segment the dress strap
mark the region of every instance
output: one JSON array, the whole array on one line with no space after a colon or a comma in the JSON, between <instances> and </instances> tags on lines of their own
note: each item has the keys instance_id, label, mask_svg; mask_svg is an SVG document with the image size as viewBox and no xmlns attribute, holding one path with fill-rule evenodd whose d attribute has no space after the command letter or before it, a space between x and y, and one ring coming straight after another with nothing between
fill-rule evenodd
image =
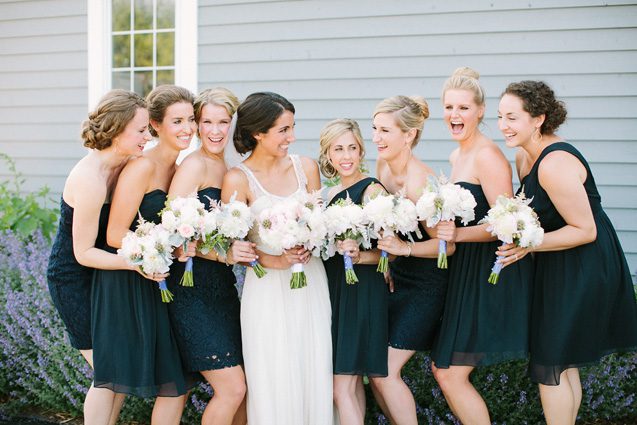
<instances>
[{"instance_id":1,"label":"dress strap","mask_svg":"<svg viewBox=\"0 0 637 425\"><path fill-rule=\"evenodd\" d=\"M250 190L255 198L266 194L261 188L260 184L250 169L242 163L235 166L240 169L246 176L248 180Z\"/></svg>"},{"instance_id":2,"label":"dress strap","mask_svg":"<svg viewBox=\"0 0 637 425\"><path fill-rule=\"evenodd\" d=\"M289 155L292 162L299 185L299 190L307 191L307 178L303 169L300 159L298 155Z\"/></svg>"}]
</instances>

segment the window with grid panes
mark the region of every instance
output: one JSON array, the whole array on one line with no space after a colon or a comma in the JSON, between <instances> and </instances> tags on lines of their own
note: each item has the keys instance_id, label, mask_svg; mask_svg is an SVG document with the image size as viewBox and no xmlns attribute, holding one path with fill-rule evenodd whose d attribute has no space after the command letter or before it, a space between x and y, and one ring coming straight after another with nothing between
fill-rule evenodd
<instances>
[{"instance_id":1,"label":"window with grid panes","mask_svg":"<svg viewBox=\"0 0 637 425\"><path fill-rule=\"evenodd\" d=\"M132 90L145 97L156 85L175 83L175 0L112 0L112 21L111 28L112 60L112 82L111 87Z\"/></svg>"}]
</instances>

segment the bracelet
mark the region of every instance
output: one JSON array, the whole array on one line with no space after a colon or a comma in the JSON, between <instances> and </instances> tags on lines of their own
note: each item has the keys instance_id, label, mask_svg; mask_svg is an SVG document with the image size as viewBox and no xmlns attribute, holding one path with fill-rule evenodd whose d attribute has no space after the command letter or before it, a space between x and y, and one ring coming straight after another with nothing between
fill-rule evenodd
<instances>
[{"instance_id":1,"label":"bracelet","mask_svg":"<svg viewBox=\"0 0 637 425\"><path fill-rule=\"evenodd\" d=\"M412 243L407 241L406 244L408 248L408 251L406 255L403 256L407 257L410 257L412 252L412 248L413 244Z\"/></svg>"}]
</instances>

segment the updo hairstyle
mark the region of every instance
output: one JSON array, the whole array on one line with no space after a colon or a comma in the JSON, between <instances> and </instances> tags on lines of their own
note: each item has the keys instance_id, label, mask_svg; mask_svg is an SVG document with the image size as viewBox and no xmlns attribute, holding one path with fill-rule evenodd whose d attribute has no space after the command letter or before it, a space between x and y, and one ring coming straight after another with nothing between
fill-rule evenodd
<instances>
[{"instance_id":1,"label":"updo hairstyle","mask_svg":"<svg viewBox=\"0 0 637 425\"><path fill-rule=\"evenodd\" d=\"M485 92L479 82L479 78L480 76L478 72L468 67L459 67L454 72L445 82L443 86L442 99L444 103L445 93L449 90L465 90L473 93L475 103L479 106L485 106Z\"/></svg>"},{"instance_id":2,"label":"updo hairstyle","mask_svg":"<svg viewBox=\"0 0 637 425\"><path fill-rule=\"evenodd\" d=\"M509 84L502 95L509 94L517 97L522 101L523 109L533 117L537 117L543 114L545 115L545 119L539 130L541 135L552 135L566 119L567 115L567 111L564 102L557 100L553 91L547 84L541 81L536 81L527 80Z\"/></svg>"},{"instance_id":3,"label":"updo hairstyle","mask_svg":"<svg viewBox=\"0 0 637 425\"><path fill-rule=\"evenodd\" d=\"M119 89L114 89L105 94L100 100L95 110L89 113L88 118L82 123L81 132L81 136L84 141L83 145L88 148L92 149L101 150L105 149L112 145L113 139L123 132L130 121L132 121L136 113L139 108L147 108L147 103L142 97L135 93L130 91Z\"/></svg>"},{"instance_id":4,"label":"updo hairstyle","mask_svg":"<svg viewBox=\"0 0 637 425\"><path fill-rule=\"evenodd\" d=\"M172 105L178 103L188 103L193 104L194 100L194 96L189 90L179 86L171 85L159 85L149 93L146 98L148 105L150 120L158 123L162 123L167 109ZM150 129L150 134L155 137L159 136L151 124Z\"/></svg>"},{"instance_id":5,"label":"updo hairstyle","mask_svg":"<svg viewBox=\"0 0 637 425\"><path fill-rule=\"evenodd\" d=\"M420 139L425 120L429 117L429 109L426 100L420 96L410 96L398 95L386 99L380 102L376 107L373 114L374 118L378 113L392 113L398 126L403 132L407 132L412 128L418 130L415 136L411 146L416 146Z\"/></svg>"},{"instance_id":6,"label":"updo hairstyle","mask_svg":"<svg viewBox=\"0 0 637 425\"><path fill-rule=\"evenodd\" d=\"M237 123L234 135L234 145L238 153L243 154L250 152L256 147L257 142L253 135L261 133L266 133L273 126L276 121L285 111L289 111L294 114L295 110L294 106L285 98L278 94L270 92L258 92L249 95L239 106L237 110Z\"/></svg>"}]
</instances>

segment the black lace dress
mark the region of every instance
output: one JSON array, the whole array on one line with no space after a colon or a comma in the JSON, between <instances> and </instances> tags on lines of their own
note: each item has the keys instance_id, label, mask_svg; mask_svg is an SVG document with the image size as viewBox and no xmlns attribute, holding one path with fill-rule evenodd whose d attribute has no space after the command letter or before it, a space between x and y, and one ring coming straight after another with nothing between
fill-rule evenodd
<instances>
[{"instance_id":1,"label":"black lace dress","mask_svg":"<svg viewBox=\"0 0 637 425\"><path fill-rule=\"evenodd\" d=\"M398 349L424 351L431 349L439 328L445 301L448 277L447 270L437 268L437 259L399 256L390 265L390 272L394 282L394 292L389 294L389 345ZM429 240L427 233L421 227L422 238L417 238L417 234L412 234L414 241Z\"/></svg>"},{"instance_id":2,"label":"black lace dress","mask_svg":"<svg viewBox=\"0 0 637 425\"><path fill-rule=\"evenodd\" d=\"M532 381L548 385L559 385L561 372L568 368L577 367L598 361L602 356L614 352L633 350L637 349L637 306L630 273L622 248L612 225L601 205L601 198L587 162L573 146L563 141L549 145L544 149L529 173L522 181L526 196L533 199L530 205L535 209L546 232L558 230L566 224L539 181L537 168L545 156L554 151L565 151L579 159L586 169L587 175L584 185L594 217L597 233L596 241L565 250L536 253L536 270L531 314L529 371Z\"/></svg>"},{"instance_id":3,"label":"black lace dress","mask_svg":"<svg viewBox=\"0 0 637 425\"><path fill-rule=\"evenodd\" d=\"M167 304L163 303L157 283L143 278L138 272L125 270L96 270L93 284L92 299L92 318L94 370L94 386L98 388L106 388L118 393L122 393L144 397L167 396L177 396L185 394L193 383L190 376L186 377L182 369L182 363L175 336L170 323ZM158 189L145 194L139 209L140 214L146 221L159 222L158 212L164 207L166 193Z\"/></svg>"},{"instance_id":4,"label":"black lace dress","mask_svg":"<svg viewBox=\"0 0 637 425\"><path fill-rule=\"evenodd\" d=\"M54 241L49 259L47 274L48 287L53 302L67 330L71 345L75 348L82 350L92 349L91 326L91 288L93 276L93 269L80 265L76 260L73 249L72 229L74 210L62 198L60 202L60 215L58 231ZM94 247L104 248L106 239L106 228L111 204L104 204L100 212L98 233Z\"/></svg>"},{"instance_id":5,"label":"black lace dress","mask_svg":"<svg viewBox=\"0 0 637 425\"><path fill-rule=\"evenodd\" d=\"M239 365L243 362L242 356L240 318L240 305L237 291L235 287L236 280L231 267L216 261L195 257L193 261L193 287L180 286L179 282L184 273L185 263L174 261L167 284L175 299L169 305L170 317L177 336L180 350L186 369L190 371L200 371L218 369ZM217 188L208 187L198 192L199 200L209 209L210 199L219 200L221 191Z\"/></svg>"},{"instance_id":6,"label":"black lace dress","mask_svg":"<svg viewBox=\"0 0 637 425\"><path fill-rule=\"evenodd\" d=\"M343 256L338 253L324 262L327 275L332 309L332 337L334 374L378 376L387 376L388 312L388 290L383 275L376 271L377 265L356 265L352 266L360 282L353 284L346 284ZM354 203L362 204L365 189L371 184L380 182L372 178L365 178L335 195L330 204L349 196Z\"/></svg>"},{"instance_id":7,"label":"black lace dress","mask_svg":"<svg viewBox=\"0 0 637 425\"><path fill-rule=\"evenodd\" d=\"M502 242L462 242L456 244L456 249L449 266L449 284L440 333L434 346L431 356L438 368L446 368L452 365L477 366L494 364L508 360L528 357L528 332L533 271L533 263L530 254L502 270L496 285L487 282L496 257L495 251ZM481 186L465 182L458 182L460 186L470 191L476 200L475 217L467 226L474 226L486 215L490 207ZM464 227L458 219L457 226Z\"/></svg>"}]
</instances>

